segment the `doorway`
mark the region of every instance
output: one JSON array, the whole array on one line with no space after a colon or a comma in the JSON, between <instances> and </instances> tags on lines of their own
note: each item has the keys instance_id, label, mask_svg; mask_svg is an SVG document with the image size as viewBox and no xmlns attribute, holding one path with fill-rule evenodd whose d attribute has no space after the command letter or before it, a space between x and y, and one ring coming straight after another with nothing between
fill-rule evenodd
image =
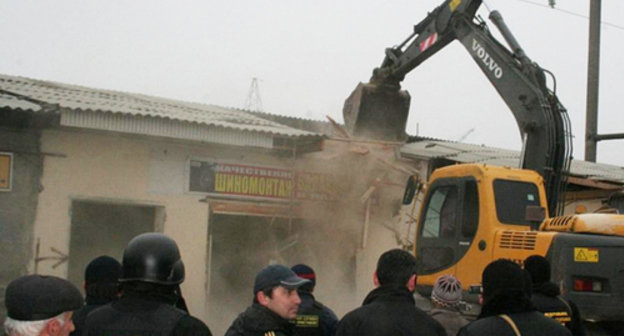
<instances>
[{"instance_id":1,"label":"doorway","mask_svg":"<svg viewBox=\"0 0 624 336\"><path fill-rule=\"evenodd\" d=\"M164 207L155 206L79 200L74 200L71 206L71 231L69 252L68 279L73 283L81 288L84 280L84 270L87 264L96 257L103 255L111 256L121 262L124 248L131 239L141 233L154 231L162 227L164 216Z\"/></svg>"},{"instance_id":2,"label":"doorway","mask_svg":"<svg viewBox=\"0 0 624 336\"><path fill-rule=\"evenodd\" d=\"M255 276L259 270L270 264L278 264L291 265L296 262L310 258L308 248L301 238L303 224L301 219L292 219L276 217L212 214L210 222L209 240L212 246L210 253L211 257L208 294L210 327L215 334L224 334L227 328L238 314L251 304L253 297L253 285Z\"/></svg>"}]
</instances>

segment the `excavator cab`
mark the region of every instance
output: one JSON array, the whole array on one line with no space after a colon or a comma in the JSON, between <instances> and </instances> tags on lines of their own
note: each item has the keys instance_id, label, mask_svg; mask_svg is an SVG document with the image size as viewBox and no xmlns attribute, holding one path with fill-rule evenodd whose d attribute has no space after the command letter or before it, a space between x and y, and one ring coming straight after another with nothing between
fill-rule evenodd
<instances>
[{"instance_id":1,"label":"excavator cab","mask_svg":"<svg viewBox=\"0 0 624 336\"><path fill-rule=\"evenodd\" d=\"M410 96L408 92L391 86L359 83L358 85L345 102L343 110L343 117L347 128L353 137L366 138L389 141L403 141L408 137L405 132L410 103Z\"/></svg>"},{"instance_id":2,"label":"excavator cab","mask_svg":"<svg viewBox=\"0 0 624 336\"><path fill-rule=\"evenodd\" d=\"M418 291L427 296L438 276L445 274L452 274L458 277L467 291L471 285L480 283L482 272L489 262L498 258L504 258L520 261L532 254L546 254L552 234L539 233L535 229L547 215L545 195L541 176L533 171L514 168L491 166L480 164L460 164L439 168L434 171L430 178L425 192L420 203L420 210L410 206L410 212L406 217L414 219L414 229L407 230L414 233L412 251L420 260ZM408 183L402 203L414 205L413 183Z\"/></svg>"}]
</instances>

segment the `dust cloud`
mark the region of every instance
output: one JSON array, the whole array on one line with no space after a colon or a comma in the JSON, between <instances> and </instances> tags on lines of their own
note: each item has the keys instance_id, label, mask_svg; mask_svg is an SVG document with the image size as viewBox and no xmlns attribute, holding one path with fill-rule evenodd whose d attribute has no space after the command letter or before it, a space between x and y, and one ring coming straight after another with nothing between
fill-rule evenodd
<instances>
[{"instance_id":1,"label":"dust cloud","mask_svg":"<svg viewBox=\"0 0 624 336\"><path fill-rule=\"evenodd\" d=\"M379 254L385 250L399 246L401 239L401 226L395 219L400 205L404 184L409 174L408 166L395 159L395 147L387 144L328 141L322 152L308 154L296 159L297 171L317 172L330 177L330 182L325 181L323 187L330 190L329 198L317 200L298 200L293 203L301 209L298 218L218 215L212 217L210 223L212 249L206 320L214 334L223 334L238 314L251 304L253 297L252 289L255 274L266 265L276 263L292 266L299 263L307 264L316 271L317 283L314 294L317 299L335 311L339 318L349 311L360 305L367 291L372 289L372 273Z\"/></svg>"}]
</instances>

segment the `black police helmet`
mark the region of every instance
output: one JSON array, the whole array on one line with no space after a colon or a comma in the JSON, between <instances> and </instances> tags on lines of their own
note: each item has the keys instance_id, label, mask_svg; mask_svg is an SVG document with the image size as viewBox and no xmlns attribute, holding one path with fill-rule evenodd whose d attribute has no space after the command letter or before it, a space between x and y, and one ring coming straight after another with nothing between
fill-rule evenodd
<instances>
[{"instance_id":1,"label":"black police helmet","mask_svg":"<svg viewBox=\"0 0 624 336\"><path fill-rule=\"evenodd\" d=\"M122 275L119 279L120 282L139 281L167 285L175 285L183 282L185 275L184 265L181 259L178 247L174 240L163 234L159 233L144 233L133 238L128 244L124 251L122 265Z\"/></svg>"}]
</instances>

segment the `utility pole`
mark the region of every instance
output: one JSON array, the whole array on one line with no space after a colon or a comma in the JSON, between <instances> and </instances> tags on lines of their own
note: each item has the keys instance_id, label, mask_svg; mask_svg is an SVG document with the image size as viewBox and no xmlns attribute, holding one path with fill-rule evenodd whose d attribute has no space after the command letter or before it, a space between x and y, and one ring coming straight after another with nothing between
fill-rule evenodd
<instances>
[{"instance_id":1,"label":"utility pole","mask_svg":"<svg viewBox=\"0 0 624 336\"><path fill-rule=\"evenodd\" d=\"M587 93L586 110L585 150L585 161L596 162L596 158L598 135L597 125L598 115L599 72L600 46L601 0L590 0L589 42L588 53Z\"/></svg>"},{"instance_id":2,"label":"utility pole","mask_svg":"<svg viewBox=\"0 0 624 336\"><path fill-rule=\"evenodd\" d=\"M585 147L585 161L596 162L597 152L597 141L610 140L624 139L624 133L598 134L597 124L598 116L599 73L600 43L601 7L601 0L590 0L590 18L589 37L588 60L587 93L586 120Z\"/></svg>"},{"instance_id":3,"label":"utility pole","mask_svg":"<svg viewBox=\"0 0 624 336\"><path fill-rule=\"evenodd\" d=\"M258 83L258 78L254 77L252 80L248 94L245 103L245 109L250 111L261 112L263 111L262 105L262 101L260 95Z\"/></svg>"}]
</instances>

